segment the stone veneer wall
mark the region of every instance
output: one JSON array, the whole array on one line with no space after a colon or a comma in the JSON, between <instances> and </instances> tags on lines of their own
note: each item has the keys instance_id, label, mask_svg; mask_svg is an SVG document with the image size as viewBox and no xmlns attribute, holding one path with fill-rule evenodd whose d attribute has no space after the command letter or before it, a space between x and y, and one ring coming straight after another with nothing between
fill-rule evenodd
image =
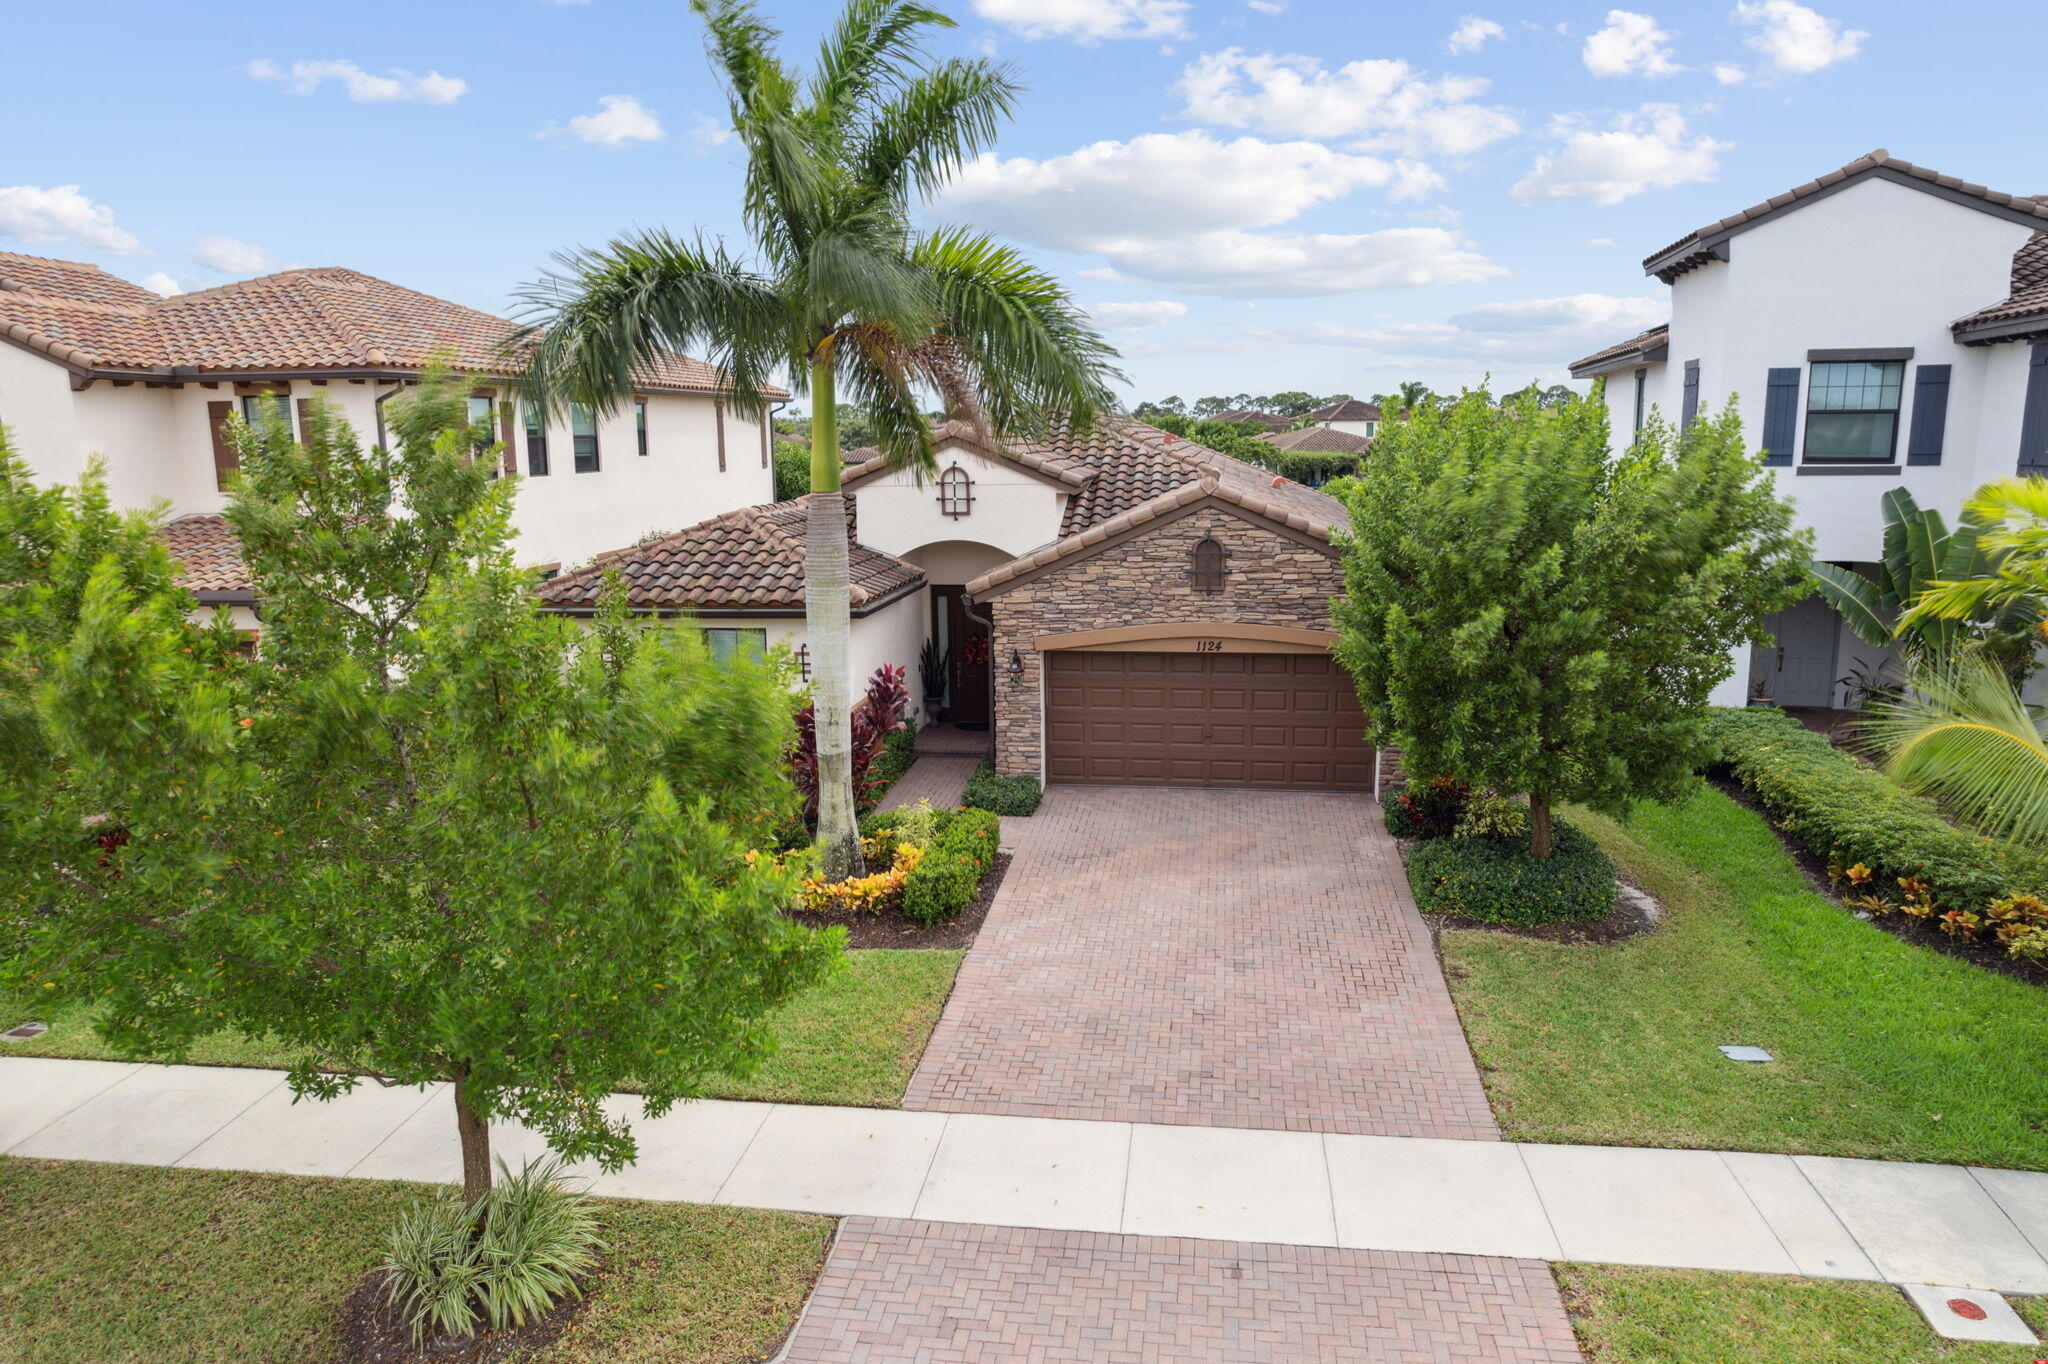
<instances>
[{"instance_id":1,"label":"stone veneer wall","mask_svg":"<svg viewBox=\"0 0 2048 1364\"><path fill-rule=\"evenodd\" d=\"M1218 621L1330 629L1329 599L1343 589L1342 565L1325 551L1207 505L1163 527L1064 565L990 599L981 609L993 619L996 765L1003 775L1041 775L1041 658L1032 642L1038 635L1159 623ZM1194 592L1187 575L1192 547L1203 538L1214 538L1226 549L1225 590L1213 595ZM1011 678L1009 662L1013 649L1023 661L1022 677Z\"/></svg>"}]
</instances>

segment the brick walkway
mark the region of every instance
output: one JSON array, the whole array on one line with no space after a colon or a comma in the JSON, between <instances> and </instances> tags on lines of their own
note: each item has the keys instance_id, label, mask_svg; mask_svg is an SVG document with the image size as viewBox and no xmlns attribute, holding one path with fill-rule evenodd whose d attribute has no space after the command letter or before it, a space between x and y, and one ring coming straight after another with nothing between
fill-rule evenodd
<instances>
[{"instance_id":1,"label":"brick walkway","mask_svg":"<svg viewBox=\"0 0 2048 1364\"><path fill-rule=\"evenodd\" d=\"M980 760L979 757L922 753L879 803L881 809L893 809L925 799L938 809L951 809L958 806L966 784Z\"/></svg>"},{"instance_id":2,"label":"brick walkway","mask_svg":"<svg viewBox=\"0 0 2048 1364\"><path fill-rule=\"evenodd\" d=\"M1018 854L904 1099L910 1109L1467 1139L1498 1139L1478 1074L1379 808L1365 797L1260 792L1057 787L1034 818L1004 821L1004 836Z\"/></svg>"},{"instance_id":3,"label":"brick walkway","mask_svg":"<svg viewBox=\"0 0 2048 1364\"><path fill-rule=\"evenodd\" d=\"M1089 1361L1093 1364L1150 1364L1154 1361L1372 1361L1376 1364L1439 1364L1448 1360L1501 1364L1576 1364L1581 1359L1547 1267L1536 1261L1311 1248L848 1218L785 1358L792 1364L915 1361L919 1364L992 1364L996 1361Z\"/></svg>"}]
</instances>

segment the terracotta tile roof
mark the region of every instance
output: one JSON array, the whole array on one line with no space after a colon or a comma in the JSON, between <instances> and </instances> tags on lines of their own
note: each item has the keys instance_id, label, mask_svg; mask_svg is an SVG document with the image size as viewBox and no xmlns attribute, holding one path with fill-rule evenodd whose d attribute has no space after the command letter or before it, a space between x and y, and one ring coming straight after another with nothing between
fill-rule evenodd
<instances>
[{"instance_id":1,"label":"terracotta tile roof","mask_svg":"<svg viewBox=\"0 0 2048 1364\"><path fill-rule=\"evenodd\" d=\"M966 585L973 596L1099 544L1110 537L1143 526L1176 509L1213 496L1322 540L1349 517L1344 504L1328 495L1135 420L1113 419L1111 432L1094 434L1086 443L1061 447L1073 457L1096 460L1096 476L1069 504L1059 541L993 568Z\"/></svg>"},{"instance_id":2,"label":"terracotta tile roof","mask_svg":"<svg viewBox=\"0 0 2048 1364\"><path fill-rule=\"evenodd\" d=\"M1630 364L1662 360L1665 356L1655 353L1669 348L1669 323L1650 328L1626 341L1608 347L1572 362L1568 368L1574 377L1583 377Z\"/></svg>"},{"instance_id":3,"label":"terracotta tile roof","mask_svg":"<svg viewBox=\"0 0 2048 1364\"><path fill-rule=\"evenodd\" d=\"M934 446L943 449L948 443L969 445L989 458L1008 461L1041 478L1076 489L1084 487L1093 473L1080 456L1085 447L1058 439L1046 441L1020 441L1001 446L986 445L970 423L950 420L932 431ZM869 446L846 452L847 465L843 474L843 486L853 488L857 483L887 472L889 464L876 447Z\"/></svg>"},{"instance_id":4,"label":"terracotta tile roof","mask_svg":"<svg viewBox=\"0 0 2048 1364\"><path fill-rule=\"evenodd\" d=\"M87 265L0 252L0 334L93 374L165 373L416 372L438 355L466 373L497 374L505 368L496 348L514 325L503 319L345 268L302 268L163 299ZM637 379L648 389L714 393L724 386L719 370L687 356L666 354Z\"/></svg>"},{"instance_id":5,"label":"terracotta tile roof","mask_svg":"<svg viewBox=\"0 0 2048 1364\"><path fill-rule=\"evenodd\" d=\"M1290 431L1268 433L1253 438L1285 451L1361 454L1369 451L1375 443L1373 439L1350 432L1322 426L1309 426Z\"/></svg>"},{"instance_id":6,"label":"terracotta tile roof","mask_svg":"<svg viewBox=\"0 0 2048 1364\"><path fill-rule=\"evenodd\" d=\"M805 532L808 497L791 501L739 509L644 543L599 555L591 564L541 584L537 593L545 605L562 611L594 607L605 573L616 570L624 579L631 608L656 611L749 610L769 614L804 610ZM926 582L922 569L855 541L850 546L851 608L858 615Z\"/></svg>"},{"instance_id":7,"label":"terracotta tile roof","mask_svg":"<svg viewBox=\"0 0 2048 1364\"><path fill-rule=\"evenodd\" d=\"M1978 201L1994 209L2040 220L2048 227L2048 198L2019 196L1981 186L1891 157L1882 147L1820 177L1702 227L1644 259L1645 272L1655 274L1668 283L1684 272L1715 258L1711 253L1714 240L1825 192L1846 181L1880 174L1917 187L1930 187Z\"/></svg>"},{"instance_id":8,"label":"terracotta tile roof","mask_svg":"<svg viewBox=\"0 0 2048 1364\"><path fill-rule=\"evenodd\" d=\"M1383 418L1379 405L1355 399L1347 399L1330 404L1310 414L1311 418L1318 421L1378 421Z\"/></svg>"},{"instance_id":9,"label":"terracotta tile roof","mask_svg":"<svg viewBox=\"0 0 2048 1364\"><path fill-rule=\"evenodd\" d=\"M195 594L238 594L254 598L250 572L243 561L238 539L224 516L216 514L197 514L180 517L168 523L159 534L182 568L179 584Z\"/></svg>"},{"instance_id":10,"label":"terracotta tile roof","mask_svg":"<svg viewBox=\"0 0 2048 1364\"><path fill-rule=\"evenodd\" d=\"M1956 338L1966 343L2005 339L2031 334L2030 324L2038 324L2040 330L2048 333L2048 231L2037 232L2015 252L2011 266L2010 294L2006 300L1956 321L1951 327Z\"/></svg>"}]
</instances>

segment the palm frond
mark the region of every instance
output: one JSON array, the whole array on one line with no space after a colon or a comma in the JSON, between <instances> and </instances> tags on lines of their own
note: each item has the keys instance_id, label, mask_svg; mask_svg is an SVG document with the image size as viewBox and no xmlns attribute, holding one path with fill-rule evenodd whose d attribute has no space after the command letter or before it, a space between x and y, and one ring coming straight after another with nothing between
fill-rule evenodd
<instances>
[{"instance_id":1,"label":"palm frond","mask_svg":"<svg viewBox=\"0 0 2048 1364\"><path fill-rule=\"evenodd\" d=\"M1976 827L1995 836L2033 842L2048 837L2048 746L2039 723L2006 676L1986 658L1968 654L1954 660L1916 665L1903 696L1875 707L1860 731L1886 759L1887 770L1904 785L1931 795Z\"/></svg>"},{"instance_id":2,"label":"palm frond","mask_svg":"<svg viewBox=\"0 0 2048 1364\"><path fill-rule=\"evenodd\" d=\"M954 28L957 23L943 12L906 0L848 0L822 45L808 88L809 102L832 127L841 128L875 89L883 84L899 84L918 59L920 30L927 28Z\"/></svg>"},{"instance_id":3,"label":"palm frond","mask_svg":"<svg viewBox=\"0 0 2048 1364\"><path fill-rule=\"evenodd\" d=\"M575 402L608 413L633 389L638 376L661 361L663 351L700 354L729 375L735 402L745 410L758 411L764 400L761 392L790 353L792 324L787 307L771 282L738 265L718 245L655 231L622 238L600 249L564 253L556 258L559 268L520 291L516 310L524 325L506 343L508 352L521 358L526 392L541 409L552 414Z\"/></svg>"},{"instance_id":4,"label":"palm frond","mask_svg":"<svg viewBox=\"0 0 2048 1364\"><path fill-rule=\"evenodd\" d=\"M876 112L864 141L852 154L860 179L898 197L912 191L927 198L936 192L960 165L994 144L1002 122L1008 118L1021 91L1010 68L983 60L951 59L913 81Z\"/></svg>"},{"instance_id":5,"label":"palm frond","mask_svg":"<svg viewBox=\"0 0 2048 1364\"><path fill-rule=\"evenodd\" d=\"M879 450L892 467L911 469L920 482L936 472L930 425L917 403L916 373L907 348L893 331L884 327L856 326L844 329L831 340L833 364L842 392L865 410Z\"/></svg>"},{"instance_id":6,"label":"palm frond","mask_svg":"<svg viewBox=\"0 0 2048 1364\"><path fill-rule=\"evenodd\" d=\"M1058 281L991 237L961 229L944 229L919 238L912 247L912 260L930 275L939 313L938 330L952 342L959 366L971 371L990 425L1000 434L1038 432L1059 421L1085 427L1115 404L1109 386L1125 377L1112 365L1117 353L1089 324Z\"/></svg>"}]
</instances>

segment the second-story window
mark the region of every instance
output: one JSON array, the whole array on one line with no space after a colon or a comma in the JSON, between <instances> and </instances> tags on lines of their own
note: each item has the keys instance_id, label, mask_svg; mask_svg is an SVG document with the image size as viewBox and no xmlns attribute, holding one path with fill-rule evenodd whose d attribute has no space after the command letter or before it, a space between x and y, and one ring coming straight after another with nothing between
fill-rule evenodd
<instances>
[{"instance_id":1,"label":"second-story window","mask_svg":"<svg viewBox=\"0 0 2048 1364\"><path fill-rule=\"evenodd\" d=\"M242 416L245 422L259 433L266 430L272 422L281 422L288 436L291 431L290 398L285 393L245 394L241 399Z\"/></svg>"},{"instance_id":2,"label":"second-story window","mask_svg":"<svg viewBox=\"0 0 2048 1364\"><path fill-rule=\"evenodd\" d=\"M973 498L972 481L965 469L956 463L941 474L938 485L938 503L943 515L953 519L960 519L970 514Z\"/></svg>"},{"instance_id":3,"label":"second-story window","mask_svg":"<svg viewBox=\"0 0 2048 1364\"><path fill-rule=\"evenodd\" d=\"M1803 459L1815 463L1892 463L1896 458L1896 439L1903 384L1903 361L1853 361L1849 362L1817 362L1812 365Z\"/></svg>"},{"instance_id":4,"label":"second-story window","mask_svg":"<svg viewBox=\"0 0 2048 1364\"><path fill-rule=\"evenodd\" d=\"M570 411L574 471L580 473L598 471L600 466L598 435L594 415L588 407L581 404L572 404Z\"/></svg>"},{"instance_id":5,"label":"second-story window","mask_svg":"<svg viewBox=\"0 0 2048 1364\"><path fill-rule=\"evenodd\" d=\"M645 458L649 453L647 415L647 404L645 400L634 400L634 411L636 430L637 455Z\"/></svg>"},{"instance_id":6,"label":"second-story window","mask_svg":"<svg viewBox=\"0 0 2048 1364\"><path fill-rule=\"evenodd\" d=\"M1632 431L1640 432L1645 421L1646 411L1647 368L1638 368L1634 374L1634 406Z\"/></svg>"},{"instance_id":7,"label":"second-story window","mask_svg":"<svg viewBox=\"0 0 2048 1364\"><path fill-rule=\"evenodd\" d=\"M492 430L494 417L492 397L472 395L467 401L467 417L472 433L472 450L479 455L487 451L493 439Z\"/></svg>"},{"instance_id":8,"label":"second-story window","mask_svg":"<svg viewBox=\"0 0 2048 1364\"><path fill-rule=\"evenodd\" d=\"M547 433L544 416L536 405L529 403L524 407L527 471L529 476L546 476L549 472Z\"/></svg>"}]
</instances>

